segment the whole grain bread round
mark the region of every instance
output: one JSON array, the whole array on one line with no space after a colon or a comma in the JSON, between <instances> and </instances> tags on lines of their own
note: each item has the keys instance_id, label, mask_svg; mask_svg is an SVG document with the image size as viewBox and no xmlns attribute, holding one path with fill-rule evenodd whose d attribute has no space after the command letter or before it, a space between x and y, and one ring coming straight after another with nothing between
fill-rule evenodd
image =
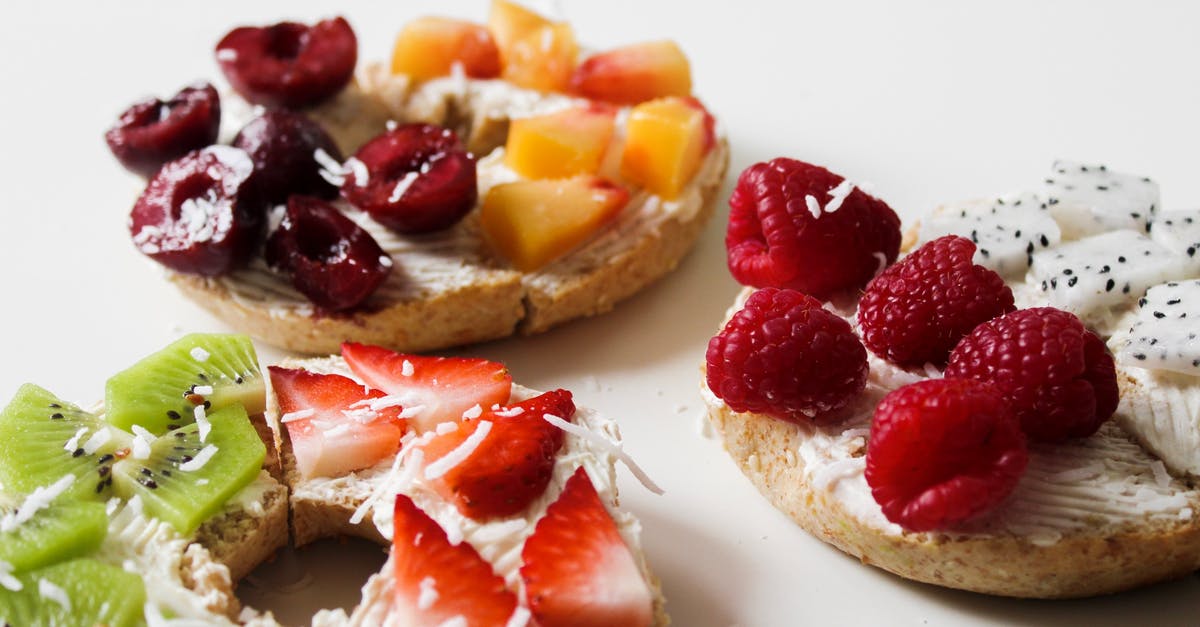
<instances>
[{"instance_id":1,"label":"whole grain bread round","mask_svg":"<svg viewBox=\"0 0 1200 627\"><path fill-rule=\"evenodd\" d=\"M1177 518L1152 517L1114 522L1080 520L1081 527L1067 531L1054 541L1044 542L1035 536L1009 530L962 533L920 533L897 529L889 532L867 522L833 492L817 485L799 450L812 437L813 430L761 414L735 412L704 387L703 394L711 422L730 456L754 486L775 506L811 534L868 564L915 581L994 595L1034 598L1070 598L1112 593L1189 574L1200 568L1200 514ZM1188 479L1170 478L1170 488L1187 502L1190 512L1200 512L1200 495ZM1110 438L1122 447L1138 447L1132 438L1111 421L1097 437ZM1038 507L1037 499L1029 499L1021 507ZM1053 457L1054 450L1031 452ZM1147 452L1141 451L1147 460L1154 460ZM865 440L859 454L865 455Z\"/></svg>"}]
</instances>

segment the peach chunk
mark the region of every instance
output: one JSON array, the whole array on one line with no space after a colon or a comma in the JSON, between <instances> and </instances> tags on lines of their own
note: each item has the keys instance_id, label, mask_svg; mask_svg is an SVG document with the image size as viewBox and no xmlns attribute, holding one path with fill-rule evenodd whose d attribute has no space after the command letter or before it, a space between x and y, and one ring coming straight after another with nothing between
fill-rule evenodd
<instances>
[{"instance_id":1,"label":"peach chunk","mask_svg":"<svg viewBox=\"0 0 1200 627\"><path fill-rule=\"evenodd\" d=\"M571 251L616 217L629 199L629 193L623 188L601 177L585 175L566 179L521 181L494 186L487 194L481 208L481 226L493 249L520 271L533 271Z\"/></svg>"},{"instance_id":2,"label":"peach chunk","mask_svg":"<svg viewBox=\"0 0 1200 627\"><path fill-rule=\"evenodd\" d=\"M635 104L657 98L669 96L689 96L692 86L689 62L683 52L673 41L660 41L635 44L599 53L587 58L577 67L572 76L570 87L573 92L588 98L620 104Z\"/></svg>"},{"instance_id":3,"label":"peach chunk","mask_svg":"<svg viewBox=\"0 0 1200 627\"><path fill-rule=\"evenodd\" d=\"M622 176L634 183L666 199L675 199L698 170L706 153L714 144L713 120L704 107L694 98L667 97L646 102L635 106L630 113L621 167Z\"/></svg>"},{"instance_id":4,"label":"peach chunk","mask_svg":"<svg viewBox=\"0 0 1200 627\"><path fill-rule=\"evenodd\" d=\"M579 49L571 25L564 23L552 23L527 32L514 41L506 51L503 78L518 86L545 92L562 92L566 90L575 67Z\"/></svg>"},{"instance_id":5,"label":"peach chunk","mask_svg":"<svg viewBox=\"0 0 1200 627\"><path fill-rule=\"evenodd\" d=\"M463 20L439 17L422 17L408 23L397 37L393 51L391 70L395 74L406 74L418 80L425 80L450 74L453 64L460 63L466 76L477 78L494 78L501 74L500 52L490 31L484 26Z\"/></svg>"},{"instance_id":6,"label":"peach chunk","mask_svg":"<svg viewBox=\"0 0 1200 627\"><path fill-rule=\"evenodd\" d=\"M505 163L524 178L562 178L582 174L596 174L613 137L615 110L605 106L595 105L572 108L548 114L512 120L506 146Z\"/></svg>"},{"instance_id":7,"label":"peach chunk","mask_svg":"<svg viewBox=\"0 0 1200 627\"><path fill-rule=\"evenodd\" d=\"M502 59L506 59L514 43L529 33L543 27L552 25L553 21L510 0L493 0L489 16L488 26L500 50Z\"/></svg>"}]
</instances>

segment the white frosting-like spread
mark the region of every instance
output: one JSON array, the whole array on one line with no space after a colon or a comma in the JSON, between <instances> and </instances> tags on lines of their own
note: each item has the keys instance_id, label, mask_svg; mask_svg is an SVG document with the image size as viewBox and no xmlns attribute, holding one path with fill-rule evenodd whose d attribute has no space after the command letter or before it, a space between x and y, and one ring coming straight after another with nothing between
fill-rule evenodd
<instances>
[{"instance_id":1,"label":"white frosting-like spread","mask_svg":"<svg viewBox=\"0 0 1200 627\"><path fill-rule=\"evenodd\" d=\"M509 277L516 273L492 257L479 229L477 210L446 231L417 236L396 234L340 199L334 203L368 231L395 263L395 270L364 305L368 307L419 299ZM398 118L409 121L442 122L465 106L477 120L504 120L560 110L587 101L522 89L500 80L480 80L454 76L411 85L406 77L390 75L385 69L373 65L360 74L359 81L368 92L386 101ZM636 190L616 220L572 253L522 277L526 289L552 291L575 274L594 268L635 244L639 234L653 232L669 218L691 219L703 206L702 188L719 184L726 148L719 142L709 152L696 175L676 200L667 201L643 190ZM314 311L308 299L292 288L286 278L272 271L260 257L246 267L227 276L207 279L224 287L235 301L248 308L268 310L273 316L311 315ZM504 152L502 145L476 161L480 201L492 186L520 178L503 162ZM614 139L600 173L614 180L619 180L619 159L628 112L618 113ZM253 115L253 109L235 106L226 113L226 117ZM222 126L239 128L249 119L230 119Z\"/></svg>"},{"instance_id":2,"label":"white frosting-like spread","mask_svg":"<svg viewBox=\"0 0 1200 627\"><path fill-rule=\"evenodd\" d=\"M293 486L293 498L339 503L369 501L368 518L383 537L391 539L393 528L394 494L406 494L445 530L452 541L459 537L473 546L524 602L523 585L519 572L523 544L547 509L558 497L566 482L578 467L584 467L602 502L606 504L623 539L629 547L644 577L649 571L640 548L640 524L632 514L616 509L617 498L615 470L616 457L609 451L586 439L565 432L564 443L558 454L550 482L543 494L518 515L481 522L465 517L450 503L444 500L422 477L404 449L395 463L390 458L370 468L339 477L308 479ZM594 411L580 407L570 421L599 434L615 445L620 443L618 425ZM350 625L386 625L386 614L391 604L369 603L357 608L348 618ZM390 560L380 574L373 576L364 588L364 600L391 598L380 591L392 589ZM304 361L306 370L322 373L335 373L358 380L339 357ZM510 402L517 402L539 395L536 391L514 384ZM348 617L339 612L324 612L314 624L339 624Z\"/></svg>"}]
</instances>

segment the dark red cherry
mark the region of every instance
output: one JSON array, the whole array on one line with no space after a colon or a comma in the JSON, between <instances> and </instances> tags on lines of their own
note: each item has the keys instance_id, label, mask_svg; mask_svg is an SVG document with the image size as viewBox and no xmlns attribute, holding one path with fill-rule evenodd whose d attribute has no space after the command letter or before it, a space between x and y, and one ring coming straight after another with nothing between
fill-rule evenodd
<instances>
[{"instance_id":1,"label":"dark red cherry","mask_svg":"<svg viewBox=\"0 0 1200 627\"><path fill-rule=\"evenodd\" d=\"M339 163L343 159L335 143L319 124L302 114L285 110L269 110L248 123L233 140L233 145L248 152L254 164L254 184L265 201L272 204L284 203L291 194L312 195L332 200L337 194L337 187L325 180L320 173L321 167L314 156L317 150L322 150Z\"/></svg>"},{"instance_id":2,"label":"dark red cherry","mask_svg":"<svg viewBox=\"0 0 1200 627\"><path fill-rule=\"evenodd\" d=\"M279 226L268 238L265 254L268 264L290 276L293 286L318 306L331 311L345 310L358 305L377 289L391 271L392 261L370 234L331 205L315 197L293 196L288 200L286 212Z\"/></svg>"},{"instance_id":3,"label":"dark red cherry","mask_svg":"<svg viewBox=\"0 0 1200 627\"><path fill-rule=\"evenodd\" d=\"M218 137L220 118L220 101L218 93L211 85L204 83L184 88L166 102L152 97L133 104L121 114L116 122L105 134L106 143L122 165L132 172L148 178L154 175L164 163L180 157L189 152L215 143Z\"/></svg>"},{"instance_id":4,"label":"dark red cherry","mask_svg":"<svg viewBox=\"0 0 1200 627\"><path fill-rule=\"evenodd\" d=\"M225 274L245 262L257 249L265 220L265 209L247 184L253 168L250 158L244 151L227 146L215 145L188 154L164 165L150 181L131 212L129 227L134 244L143 253L162 264L177 271L210 276Z\"/></svg>"},{"instance_id":5,"label":"dark red cherry","mask_svg":"<svg viewBox=\"0 0 1200 627\"><path fill-rule=\"evenodd\" d=\"M341 189L342 196L354 205L367 212L374 220L399 233L412 234L425 233L446 229L460 221L475 205L478 196L475 159L461 147L455 134L441 127L425 124L407 124L382 134L360 148L355 157L365 165L368 174L367 181L360 181L353 172L347 175Z\"/></svg>"},{"instance_id":6,"label":"dark red cherry","mask_svg":"<svg viewBox=\"0 0 1200 627\"><path fill-rule=\"evenodd\" d=\"M216 58L223 72L235 90L250 102L270 107L299 108L315 104L336 94L350 81L357 59L357 40L354 32L345 18L338 17L318 22L312 26L291 22L285 22L263 27L239 27L225 35L216 48Z\"/></svg>"}]
</instances>

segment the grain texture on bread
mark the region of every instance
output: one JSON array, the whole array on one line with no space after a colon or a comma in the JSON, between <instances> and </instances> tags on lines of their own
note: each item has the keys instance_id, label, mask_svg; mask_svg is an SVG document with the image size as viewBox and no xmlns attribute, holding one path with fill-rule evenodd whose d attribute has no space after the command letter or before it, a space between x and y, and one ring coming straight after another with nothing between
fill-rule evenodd
<instances>
[{"instance_id":1,"label":"grain texture on bread","mask_svg":"<svg viewBox=\"0 0 1200 627\"><path fill-rule=\"evenodd\" d=\"M261 479L267 484L264 489L256 493L254 502L249 504L239 504L205 522L196 533L195 541L204 546L214 560L228 567L233 582L239 581L288 543L288 488L269 477Z\"/></svg>"},{"instance_id":2,"label":"grain texture on bread","mask_svg":"<svg viewBox=\"0 0 1200 627\"><path fill-rule=\"evenodd\" d=\"M813 535L868 564L917 581L995 595L1040 598L1082 597L1115 592L1185 575L1200 568L1200 513L1200 494L1186 481L1171 477L1168 490L1179 497L1179 516L1128 516L1120 520L1088 519L1087 511L1104 512L1109 505L1099 502L1080 507L1077 527L1066 529L1056 538L1037 534L1003 520L1018 508L1033 520L1039 507L1053 517L1055 504L1039 503L1039 493L1022 496L1027 479L990 519L955 533L916 533L877 523L881 515L863 484L853 500L835 478L807 469L802 447L820 443L815 430L757 414L734 412L705 388L703 393L711 421L731 457L750 481L772 504ZM1054 450L1032 451L1029 473L1038 473L1041 466L1053 467L1064 483L1073 480L1070 471L1053 466ZM1108 423L1096 437L1108 438L1121 450L1135 457L1137 446L1116 424ZM864 517L862 507L873 507L876 511ZM1140 452L1146 463L1153 464L1151 455Z\"/></svg>"}]
</instances>

